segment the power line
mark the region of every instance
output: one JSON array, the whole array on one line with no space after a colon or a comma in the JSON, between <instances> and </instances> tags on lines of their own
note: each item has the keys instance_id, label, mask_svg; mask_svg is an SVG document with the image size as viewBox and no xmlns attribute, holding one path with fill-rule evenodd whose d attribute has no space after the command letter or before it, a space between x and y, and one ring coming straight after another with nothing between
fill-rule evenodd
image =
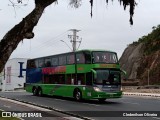
<instances>
[{"instance_id":1,"label":"power line","mask_svg":"<svg viewBox=\"0 0 160 120\"><path fill-rule=\"evenodd\" d=\"M38 49L41 49L47 46L51 47L52 46L55 44L56 44L60 41L59 40L55 41L52 41L58 38L62 37L69 31L66 31L56 36L55 37L48 40L44 42L39 46L34 47L34 48L29 51L28 50L22 51L24 52L20 54L24 54L22 55L25 56L31 53L32 51L32 54L35 50L37 52ZM45 49L43 50L48 50L46 49ZM18 54L17 56L19 56ZM52 43L52 44L51 45L51 43Z\"/></svg>"}]
</instances>

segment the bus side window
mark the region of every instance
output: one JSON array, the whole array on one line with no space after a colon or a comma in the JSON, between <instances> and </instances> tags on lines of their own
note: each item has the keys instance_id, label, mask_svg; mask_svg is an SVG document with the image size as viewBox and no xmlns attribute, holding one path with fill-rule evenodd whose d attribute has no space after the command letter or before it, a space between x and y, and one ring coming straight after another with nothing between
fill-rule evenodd
<instances>
[{"instance_id":1,"label":"bus side window","mask_svg":"<svg viewBox=\"0 0 160 120\"><path fill-rule=\"evenodd\" d=\"M65 84L65 75L59 75L58 84Z\"/></svg>"},{"instance_id":2,"label":"bus side window","mask_svg":"<svg viewBox=\"0 0 160 120\"><path fill-rule=\"evenodd\" d=\"M71 74L67 74L66 80L66 84L71 84Z\"/></svg>"},{"instance_id":3,"label":"bus side window","mask_svg":"<svg viewBox=\"0 0 160 120\"><path fill-rule=\"evenodd\" d=\"M30 68L28 69L32 68L36 68L35 60L28 60L27 64L27 68Z\"/></svg>"},{"instance_id":4,"label":"bus side window","mask_svg":"<svg viewBox=\"0 0 160 120\"><path fill-rule=\"evenodd\" d=\"M66 63L66 55L61 55L63 56L59 56L59 65L65 65Z\"/></svg>"},{"instance_id":5,"label":"bus side window","mask_svg":"<svg viewBox=\"0 0 160 120\"><path fill-rule=\"evenodd\" d=\"M35 63L37 69L38 67L38 60L36 58Z\"/></svg>"},{"instance_id":6,"label":"bus side window","mask_svg":"<svg viewBox=\"0 0 160 120\"><path fill-rule=\"evenodd\" d=\"M45 67L51 67L51 58L45 58Z\"/></svg>"},{"instance_id":7,"label":"bus side window","mask_svg":"<svg viewBox=\"0 0 160 120\"><path fill-rule=\"evenodd\" d=\"M53 57L52 60L52 66L57 66L58 64L58 57Z\"/></svg>"},{"instance_id":8,"label":"bus side window","mask_svg":"<svg viewBox=\"0 0 160 120\"><path fill-rule=\"evenodd\" d=\"M92 83L93 77L92 72L90 72L86 74L86 85L92 85Z\"/></svg>"},{"instance_id":9,"label":"bus side window","mask_svg":"<svg viewBox=\"0 0 160 120\"><path fill-rule=\"evenodd\" d=\"M75 63L75 59L74 54L68 54L67 57L67 64L74 64Z\"/></svg>"},{"instance_id":10,"label":"bus side window","mask_svg":"<svg viewBox=\"0 0 160 120\"><path fill-rule=\"evenodd\" d=\"M83 73L79 73L78 75L77 73L77 81L78 85L85 85L85 77Z\"/></svg>"},{"instance_id":11,"label":"bus side window","mask_svg":"<svg viewBox=\"0 0 160 120\"><path fill-rule=\"evenodd\" d=\"M45 84L49 84L49 76L48 75L44 75L43 80L44 85Z\"/></svg>"},{"instance_id":12,"label":"bus side window","mask_svg":"<svg viewBox=\"0 0 160 120\"><path fill-rule=\"evenodd\" d=\"M85 63L85 61L84 54L82 53L77 53L76 56L77 63Z\"/></svg>"},{"instance_id":13,"label":"bus side window","mask_svg":"<svg viewBox=\"0 0 160 120\"><path fill-rule=\"evenodd\" d=\"M85 58L85 63L89 63L90 65L91 61L91 55L89 51L85 51L87 52L84 52Z\"/></svg>"},{"instance_id":14,"label":"bus side window","mask_svg":"<svg viewBox=\"0 0 160 120\"><path fill-rule=\"evenodd\" d=\"M44 59L39 59L38 62L38 67L44 67Z\"/></svg>"}]
</instances>

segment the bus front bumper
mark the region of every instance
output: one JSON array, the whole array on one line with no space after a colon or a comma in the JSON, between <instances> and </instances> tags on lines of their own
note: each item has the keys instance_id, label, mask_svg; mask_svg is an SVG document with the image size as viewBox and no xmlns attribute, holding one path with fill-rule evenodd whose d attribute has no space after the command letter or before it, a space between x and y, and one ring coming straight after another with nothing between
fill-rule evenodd
<instances>
[{"instance_id":1,"label":"bus front bumper","mask_svg":"<svg viewBox=\"0 0 160 120\"><path fill-rule=\"evenodd\" d=\"M120 91L118 92L109 92L111 93L107 92L94 92L90 94L87 94L86 98L89 99L95 99L104 98L108 99L115 98L121 98L122 96L122 92Z\"/></svg>"}]
</instances>

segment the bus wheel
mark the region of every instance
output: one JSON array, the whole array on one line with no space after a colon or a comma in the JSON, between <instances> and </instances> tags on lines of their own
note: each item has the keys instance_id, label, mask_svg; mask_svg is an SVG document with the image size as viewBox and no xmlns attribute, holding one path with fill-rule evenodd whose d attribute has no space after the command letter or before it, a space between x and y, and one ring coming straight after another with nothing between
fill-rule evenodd
<instances>
[{"instance_id":1,"label":"bus wheel","mask_svg":"<svg viewBox=\"0 0 160 120\"><path fill-rule=\"evenodd\" d=\"M35 86L32 91L34 96L37 96L38 94L37 88Z\"/></svg>"},{"instance_id":2,"label":"bus wheel","mask_svg":"<svg viewBox=\"0 0 160 120\"><path fill-rule=\"evenodd\" d=\"M42 97L43 95L42 89L40 87L38 90L38 96Z\"/></svg>"},{"instance_id":3,"label":"bus wheel","mask_svg":"<svg viewBox=\"0 0 160 120\"><path fill-rule=\"evenodd\" d=\"M99 98L99 100L98 98L99 102L103 102L107 99L105 98Z\"/></svg>"},{"instance_id":4,"label":"bus wheel","mask_svg":"<svg viewBox=\"0 0 160 120\"><path fill-rule=\"evenodd\" d=\"M82 98L82 94L80 90L78 88L75 92L74 97L77 101L80 101Z\"/></svg>"}]
</instances>

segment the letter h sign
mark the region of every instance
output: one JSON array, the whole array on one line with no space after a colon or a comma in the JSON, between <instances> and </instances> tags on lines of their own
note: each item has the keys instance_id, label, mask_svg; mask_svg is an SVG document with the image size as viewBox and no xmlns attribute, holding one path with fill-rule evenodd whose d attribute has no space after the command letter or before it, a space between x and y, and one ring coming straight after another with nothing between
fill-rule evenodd
<instances>
[{"instance_id":1,"label":"letter h sign","mask_svg":"<svg viewBox=\"0 0 160 120\"><path fill-rule=\"evenodd\" d=\"M19 77L25 77L23 75L23 71L26 71L26 69L23 69L23 66L24 62L18 62L20 65L20 70L18 78Z\"/></svg>"}]
</instances>

